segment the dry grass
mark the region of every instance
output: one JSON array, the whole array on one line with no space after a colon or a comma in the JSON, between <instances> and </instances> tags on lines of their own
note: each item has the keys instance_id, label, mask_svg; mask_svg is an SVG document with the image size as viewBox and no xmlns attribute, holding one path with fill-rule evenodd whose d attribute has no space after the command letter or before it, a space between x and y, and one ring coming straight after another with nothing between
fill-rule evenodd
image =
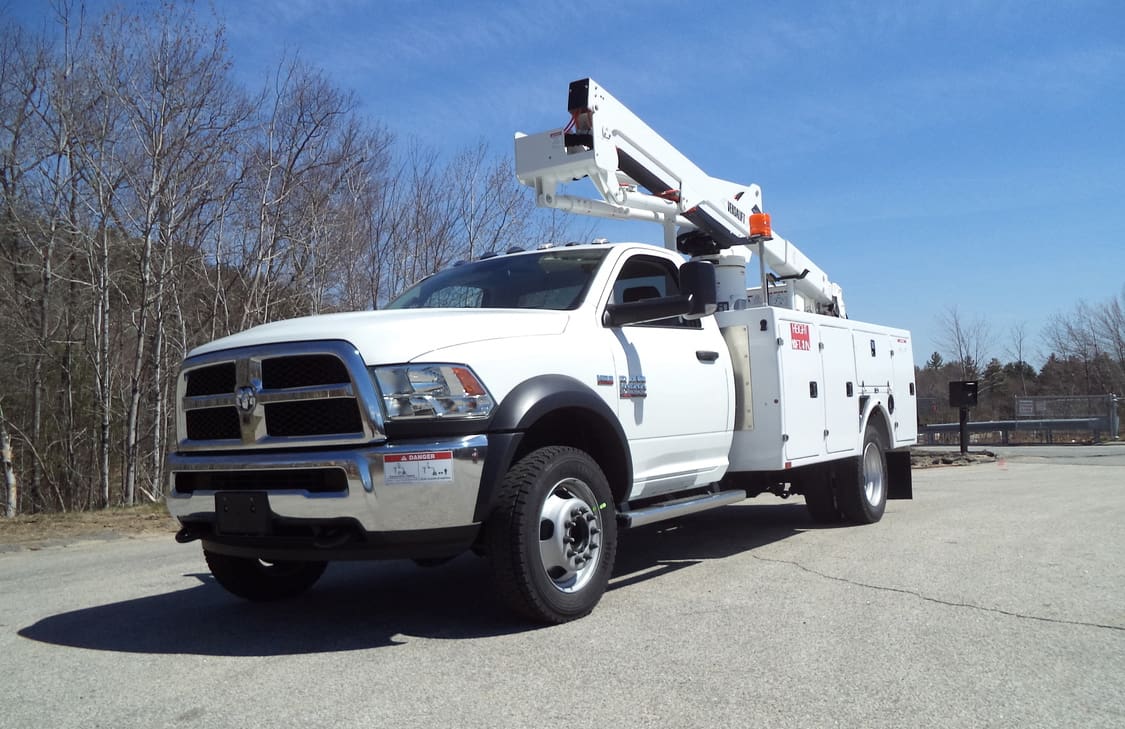
<instances>
[{"instance_id":1,"label":"dry grass","mask_svg":"<svg viewBox=\"0 0 1125 729\"><path fill-rule=\"evenodd\" d=\"M0 546L32 549L86 539L106 539L160 534L164 533L171 537L177 529L177 523L168 513L163 504L147 504L142 506L114 508L81 512L22 515L9 519L0 517Z\"/></svg>"}]
</instances>

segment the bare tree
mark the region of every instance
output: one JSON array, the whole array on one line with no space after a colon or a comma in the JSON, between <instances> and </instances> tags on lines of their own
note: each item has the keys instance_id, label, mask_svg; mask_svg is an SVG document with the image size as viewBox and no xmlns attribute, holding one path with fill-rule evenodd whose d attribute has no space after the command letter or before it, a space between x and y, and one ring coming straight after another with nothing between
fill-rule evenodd
<instances>
[{"instance_id":1,"label":"bare tree","mask_svg":"<svg viewBox=\"0 0 1125 729\"><path fill-rule=\"evenodd\" d=\"M17 513L18 496L17 485L12 457L11 442L3 413L2 404L0 404L0 465L2 469L4 484L4 516L8 518L14 517Z\"/></svg>"},{"instance_id":2,"label":"bare tree","mask_svg":"<svg viewBox=\"0 0 1125 729\"><path fill-rule=\"evenodd\" d=\"M1125 299L1125 290L1120 296L1099 304L1080 301L1071 312L1056 314L1050 318L1043 334L1046 344L1064 361L1073 362L1079 366L1086 394L1121 392L1125 389L1125 316L1122 304Z\"/></svg>"},{"instance_id":3,"label":"bare tree","mask_svg":"<svg viewBox=\"0 0 1125 729\"><path fill-rule=\"evenodd\" d=\"M989 330L985 321L980 318L968 320L955 305L948 308L940 317L940 332L938 344L951 358L952 362L958 366L960 375L964 379L975 379L981 375L981 364L985 359L988 344L991 339Z\"/></svg>"},{"instance_id":4,"label":"bare tree","mask_svg":"<svg viewBox=\"0 0 1125 729\"><path fill-rule=\"evenodd\" d=\"M1116 297L1108 300L1098 307L1095 317L1096 326L1102 340L1102 349L1112 358L1112 391L1118 394L1125 392L1125 285Z\"/></svg>"},{"instance_id":5,"label":"bare tree","mask_svg":"<svg viewBox=\"0 0 1125 729\"><path fill-rule=\"evenodd\" d=\"M540 241L534 240L533 221L536 210L533 196L519 184L514 174L512 162L507 158L489 158L487 145L481 143L475 148L464 151L453 159L446 173L447 178L454 183L453 208L457 225L456 232L461 239L458 246L468 260L490 251L500 252L515 247L532 247Z\"/></svg>"},{"instance_id":6,"label":"bare tree","mask_svg":"<svg viewBox=\"0 0 1125 729\"><path fill-rule=\"evenodd\" d=\"M153 451L161 454L153 459L154 483L158 484L163 445L166 360L164 348L167 282L179 250L192 245L181 237L211 199L210 172L225 148L225 135L239 123L239 109L234 106L222 29L199 26L189 12L169 5L155 22L123 17L106 26L120 42L128 38L117 75L103 74L98 78L102 91L121 107L128 135L121 138L124 181L129 196L118 200L115 223L140 244L135 259L137 286L130 299L133 340L126 380L128 388L122 496L126 504L135 503L145 388L151 388ZM150 486L145 495L155 499L154 487ZM102 46L111 49L115 44L109 39Z\"/></svg>"},{"instance_id":7,"label":"bare tree","mask_svg":"<svg viewBox=\"0 0 1125 729\"><path fill-rule=\"evenodd\" d=\"M1008 355L1013 359L1016 366L1015 370L1018 374L1020 382L1020 393L1027 396L1027 384L1026 380L1027 364L1027 350L1028 338L1026 321L1012 326L1009 332L1009 343Z\"/></svg>"},{"instance_id":8,"label":"bare tree","mask_svg":"<svg viewBox=\"0 0 1125 729\"><path fill-rule=\"evenodd\" d=\"M59 275L55 268L66 258L76 199L73 147L74 134L69 116L52 105L52 90L69 86L73 68L71 28L63 15L64 38L62 56L53 67L46 44L41 39L29 40L17 31L6 33L3 41L4 67L2 85L5 149L2 177L5 196L4 228L8 235L4 258L13 265L11 300L26 336L24 355L31 364L29 391L30 428L26 435L32 442L49 441L45 422L52 343L59 327L60 311L55 305L55 288ZM66 509L57 481L43 467L41 458L33 462L28 492L33 501L44 501L47 486L60 509Z\"/></svg>"}]
</instances>

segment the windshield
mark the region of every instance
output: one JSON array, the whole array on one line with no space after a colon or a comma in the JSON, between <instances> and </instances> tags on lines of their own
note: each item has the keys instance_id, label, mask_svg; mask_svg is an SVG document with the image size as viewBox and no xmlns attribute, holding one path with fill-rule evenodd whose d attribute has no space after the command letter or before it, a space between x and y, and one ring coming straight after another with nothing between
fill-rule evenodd
<instances>
[{"instance_id":1,"label":"windshield","mask_svg":"<svg viewBox=\"0 0 1125 729\"><path fill-rule=\"evenodd\" d=\"M606 254L606 249L552 249L532 254L505 255L455 266L428 277L413 286L387 305L386 309L427 308L517 308L567 310L578 308L585 295L595 273Z\"/></svg>"}]
</instances>

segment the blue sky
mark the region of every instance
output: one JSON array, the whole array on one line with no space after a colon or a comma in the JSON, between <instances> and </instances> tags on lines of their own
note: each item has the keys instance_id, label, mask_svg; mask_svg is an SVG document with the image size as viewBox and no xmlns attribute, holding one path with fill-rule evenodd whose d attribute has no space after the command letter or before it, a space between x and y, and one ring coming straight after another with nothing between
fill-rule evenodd
<instances>
[{"instance_id":1,"label":"blue sky","mask_svg":"<svg viewBox=\"0 0 1125 729\"><path fill-rule=\"evenodd\" d=\"M843 286L850 317L910 328L919 363L938 347L940 314L955 304L965 319L984 318L993 333L992 354L1007 361L1011 327L1025 322L1035 350L1046 318L1072 310L1079 300L1101 302L1121 293L1125 277L1125 2L971 0L963 2L667 2L656 0L537 2L366 2L357 0L214 0L225 24L236 71L246 84L258 87L283 54L296 52L357 94L363 111L395 132L451 154L482 141L497 153L509 153L513 131L537 132L566 123L566 88L571 80L592 76L710 174L760 186L776 230L794 242ZM614 239L662 240L656 226L600 223L600 232ZM46 1L8 3L25 21L47 14Z\"/></svg>"}]
</instances>

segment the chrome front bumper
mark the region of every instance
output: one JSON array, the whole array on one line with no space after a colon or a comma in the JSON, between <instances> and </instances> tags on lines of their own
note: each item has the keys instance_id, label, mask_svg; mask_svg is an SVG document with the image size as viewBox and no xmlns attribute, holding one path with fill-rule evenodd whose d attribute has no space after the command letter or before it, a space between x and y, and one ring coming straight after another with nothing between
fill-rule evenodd
<instances>
[{"instance_id":1,"label":"chrome front bumper","mask_svg":"<svg viewBox=\"0 0 1125 729\"><path fill-rule=\"evenodd\" d=\"M346 476L347 490L324 493L285 489L263 489L269 496L270 511L278 518L325 520L354 518L367 533L395 532L473 526L488 441L484 434L452 439L398 442L360 448L298 452L272 452L204 454L169 454L167 462L169 478L168 512L183 522L214 520L216 507L215 490L196 490L185 494L176 490L177 474L213 472L243 473L258 475L272 471L308 469L340 469ZM246 490L260 490L250 485Z\"/></svg>"}]
</instances>

